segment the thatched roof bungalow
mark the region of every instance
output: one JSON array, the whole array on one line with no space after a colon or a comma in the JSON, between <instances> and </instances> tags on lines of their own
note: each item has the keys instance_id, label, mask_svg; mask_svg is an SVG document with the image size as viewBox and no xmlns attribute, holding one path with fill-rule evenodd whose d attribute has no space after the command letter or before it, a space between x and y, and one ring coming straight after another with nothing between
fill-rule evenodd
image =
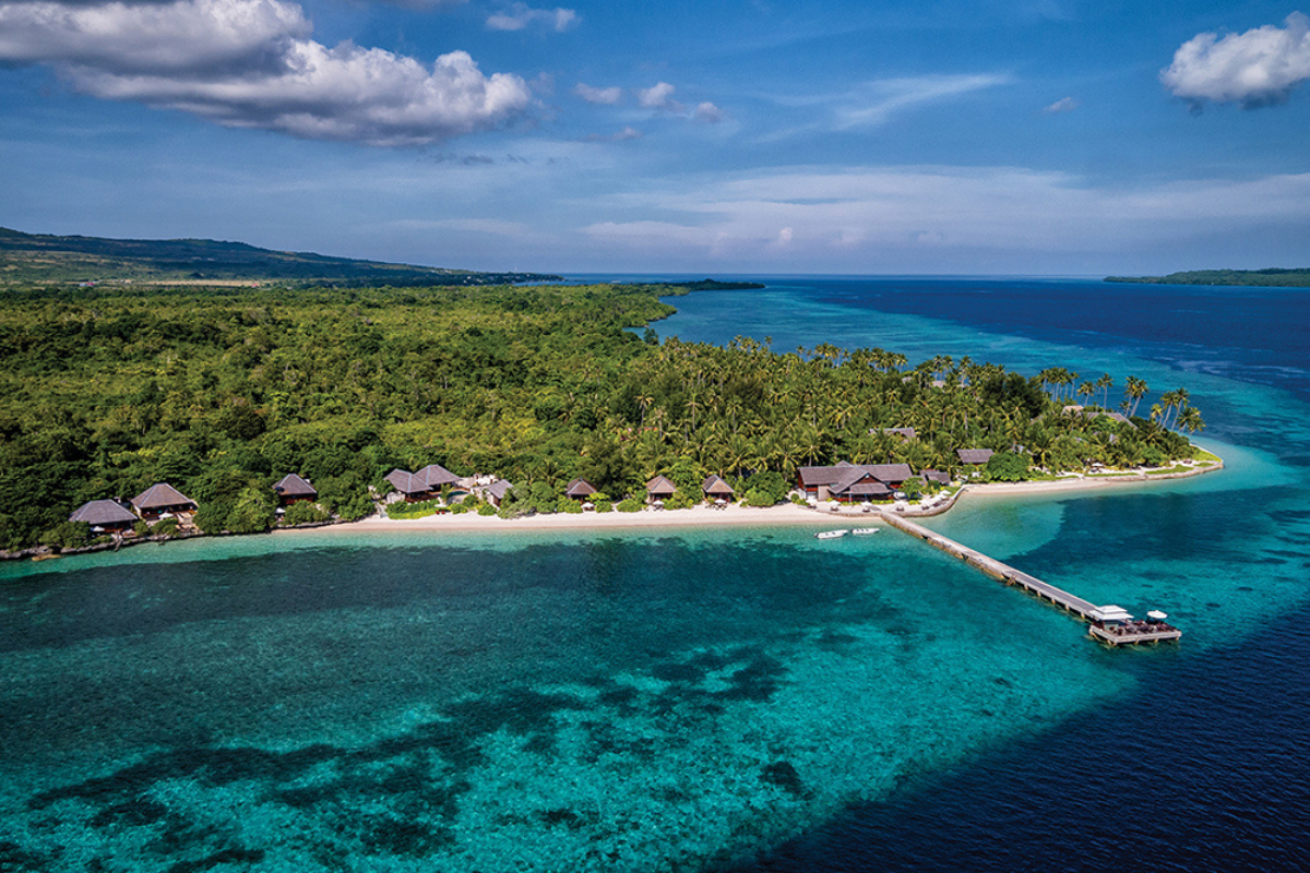
<instances>
[{"instance_id":1,"label":"thatched roof bungalow","mask_svg":"<svg viewBox=\"0 0 1310 873\"><path fill-rule=\"evenodd\" d=\"M925 469L920 471L919 476L926 482L932 482L940 485L945 486L950 484L951 478L949 474L945 472L932 469Z\"/></svg>"},{"instance_id":2,"label":"thatched roof bungalow","mask_svg":"<svg viewBox=\"0 0 1310 873\"><path fill-rule=\"evenodd\" d=\"M662 475L657 475L647 483L648 502L662 501L670 498L677 492L677 486L670 480Z\"/></svg>"},{"instance_id":3,"label":"thatched roof bungalow","mask_svg":"<svg viewBox=\"0 0 1310 873\"><path fill-rule=\"evenodd\" d=\"M167 483L157 483L129 501L142 519L154 518L171 513L195 512L197 504Z\"/></svg>"},{"instance_id":4,"label":"thatched roof bungalow","mask_svg":"<svg viewBox=\"0 0 1310 873\"><path fill-rule=\"evenodd\" d=\"M273 486L274 490L277 494L282 505L288 505L303 501L313 501L317 499L318 493L307 480L296 474L289 474Z\"/></svg>"},{"instance_id":5,"label":"thatched roof bungalow","mask_svg":"<svg viewBox=\"0 0 1310 873\"><path fill-rule=\"evenodd\" d=\"M878 479L868 467L850 467L847 475L828 486L828 498L843 502L865 502L877 499L885 499L892 494L893 488Z\"/></svg>"},{"instance_id":6,"label":"thatched roof bungalow","mask_svg":"<svg viewBox=\"0 0 1310 873\"><path fill-rule=\"evenodd\" d=\"M101 499L91 501L80 507L70 515L69 521L86 523L94 530L123 530L131 527L137 520L137 516L115 500Z\"/></svg>"},{"instance_id":7,"label":"thatched roof bungalow","mask_svg":"<svg viewBox=\"0 0 1310 873\"><path fill-rule=\"evenodd\" d=\"M991 449L958 449L957 454L961 463L965 465L984 465L988 463L995 451Z\"/></svg>"},{"instance_id":8,"label":"thatched roof bungalow","mask_svg":"<svg viewBox=\"0 0 1310 873\"><path fill-rule=\"evenodd\" d=\"M866 475L886 486L889 493L900 488L906 480L913 476L912 468L906 463L866 465L860 466L844 461L832 467L801 467L799 471L799 488L805 495L815 497L820 500L828 499L833 493L833 487L841 483L849 483L854 482Z\"/></svg>"},{"instance_id":9,"label":"thatched roof bungalow","mask_svg":"<svg viewBox=\"0 0 1310 873\"><path fill-rule=\"evenodd\" d=\"M735 491L727 482L717 475L711 475L706 478L702 484L702 491L707 498L730 500L735 496Z\"/></svg>"},{"instance_id":10,"label":"thatched roof bungalow","mask_svg":"<svg viewBox=\"0 0 1310 873\"><path fill-rule=\"evenodd\" d=\"M570 481L566 487L565 494L568 498L579 500L585 500L598 491L591 484L580 478L576 478Z\"/></svg>"},{"instance_id":11,"label":"thatched roof bungalow","mask_svg":"<svg viewBox=\"0 0 1310 873\"><path fill-rule=\"evenodd\" d=\"M915 428L911 427L895 427L876 429L870 431L871 435L879 433L898 436L905 440L913 440L917 438Z\"/></svg>"}]
</instances>

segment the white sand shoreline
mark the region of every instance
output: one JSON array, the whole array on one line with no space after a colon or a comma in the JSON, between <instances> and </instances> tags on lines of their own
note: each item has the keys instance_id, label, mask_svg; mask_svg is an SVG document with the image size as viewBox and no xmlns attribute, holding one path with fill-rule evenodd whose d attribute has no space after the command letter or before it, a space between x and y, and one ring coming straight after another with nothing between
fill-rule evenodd
<instances>
[{"instance_id":1,"label":"white sand shoreline","mask_svg":"<svg viewBox=\"0 0 1310 873\"><path fill-rule=\"evenodd\" d=\"M571 514L559 513L511 519L473 513L433 515L415 519L391 519L375 516L358 521L300 530L295 529L274 531L275 535L388 533L572 531L633 530L678 527L784 525L832 525L837 522L853 524L862 521L872 524L878 521L878 512L861 512L858 507L849 507L837 512L789 504L765 508L753 508L735 504L720 508L704 505L682 510L643 510L634 514L620 512ZM1150 476L1143 474L1015 483L967 484L949 505L928 511L910 510L904 513L908 517L921 517L939 514L953 508L966 495L997 497L1096 490L1197 476L1223 469L1223 462L1176 473Z\"/></svg>"}]
</instances>

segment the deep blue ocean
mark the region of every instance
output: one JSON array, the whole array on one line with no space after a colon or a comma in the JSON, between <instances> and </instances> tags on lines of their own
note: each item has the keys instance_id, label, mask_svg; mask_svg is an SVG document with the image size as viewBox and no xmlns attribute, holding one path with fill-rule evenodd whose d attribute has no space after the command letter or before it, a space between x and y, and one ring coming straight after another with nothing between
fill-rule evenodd
<instances>
[{"instance_id":1,"label":"deep blue ocean","mask_svg":"<svg viewBox=\"0 0 1310 873\"><path fill-rule=\"evenodd\" d=\"M1180 645L1112 652L1088 642L1076 621L896 533L819 544L808 529L657 530L621 535L304 534L186 542L102 556L0 566L0 870L98 871L957 870L1261 870L1310 868L1310 341L1310 293L1293 290L1112 285L1087 280L766 277L767 290L703 292L671 300L680 313L656 326L661 335L721 343L743 334L788 350L821 342L902 351L913 362L940 354L997 362L1025 374L1060 365L1087 375L1142 376L1157 392L1186 385L1209 426L1196 440L1226 458L1223 473L1086 494L971 499L931 524L943 532L1098 603L1167 610L1186 633Z\"/></svg>"}]
</instances>

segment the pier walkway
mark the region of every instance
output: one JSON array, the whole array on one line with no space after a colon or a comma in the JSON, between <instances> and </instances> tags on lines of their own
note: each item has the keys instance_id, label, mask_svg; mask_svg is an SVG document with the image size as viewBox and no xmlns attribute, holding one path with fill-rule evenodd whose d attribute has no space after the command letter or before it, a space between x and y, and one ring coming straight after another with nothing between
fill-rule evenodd
<instances>
[{"instance_id":1,"label":"pier walkway","mask_svg":"<svg viewBox=\"0 0 1310 873\"><path fill-rule=\"evenodd\" d=\"M1169 625L1130 621L1124 624L1114 623L1107 624L1101 620L1108 610L1118 610L1118 607L1100 607L1086 600L897 515L881 510L881 516L888 524L961 560L991 577L1010 585L1015 585L1042 599L1062 608L1083 620L1093 622L1090 633L1094 638L1115 646L1123 644L1176 640L1181 637L1181 631Z\"/></svg>"}]
</instances>

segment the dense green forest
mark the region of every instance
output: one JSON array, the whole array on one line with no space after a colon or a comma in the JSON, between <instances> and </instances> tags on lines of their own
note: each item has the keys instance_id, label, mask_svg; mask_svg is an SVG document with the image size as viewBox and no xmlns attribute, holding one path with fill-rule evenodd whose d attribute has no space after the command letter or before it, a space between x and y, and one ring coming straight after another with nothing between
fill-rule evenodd
<instances>
[{"instance_id":1,"label":"dense green forest","mask_svg":"<svg viewBox=\"0 0 1310 873\"><path fill-rule=\"evenodd\" d=\"M310 253L273 251L237 242L189 239L165 240L126 240L91 237L29 234L0 227L0 284L101 282L120 283L149 283L186 281L249 282L276 280L282 285L292 280L305 284L364 285L502 284L519 282L557 280L562 277L536 274L486 273L341 258Z\"/></svg>"},{"instance_id":2,"label":"dense green forest","mask_svg":"<svg viewBox=\"0 0 1310 873\"><path fill-rule=\"evenodd\" d=\"M1197 285L1299 287L1310 287L1310 268L1288 269L1271 268L1251 271L1243 270L1204 270L1172 273L1166 276L1130 277L1108 276L1104 281L1123 283Z\"/></svg>"},{"instance_id":3,"label":"dense green forest","mask_svg":"<svg viewBox=\"0 0 1310 873\"><path fill-rule=\"evenodd\" d=\"M800 464L905 461L918 468L959 469L954 450L965 446L1011 450L1046 469L1079 469L1092 459L1114 464L1161 464L1190 452L1188 441L1170 429L1204 426L1182 390L1168 393L1134 424L1061 410L1073 402L1114 406L1120 394L1109 374L1083 380L1057 365L1030 378L993 365L939 357L910 368L904 356L878 349L773 351L768 342L741 338L724 347L659 339L648 324L672 313L667 286L605 285L568 287L169 290L77 289L0 290L0 547L67 541L69 512L89 499L135 495L154 482L168 481L201 505L196 521L203 530L260 530L272 523L272 483L289 472L312 478L326 508L348 519L372 512L371 487L385 493L387 471L439 463L460 475L495 474L514 481L522 504L549 508L566 482L579 474L617 500L660 472L680 482L717 472L739 486L747 475L792 483ZM1131 413L1149 389L1131 376L1123 385ZM892 427L916 427L913 441L880 431Z\"/></svg>"}]
</instances>

